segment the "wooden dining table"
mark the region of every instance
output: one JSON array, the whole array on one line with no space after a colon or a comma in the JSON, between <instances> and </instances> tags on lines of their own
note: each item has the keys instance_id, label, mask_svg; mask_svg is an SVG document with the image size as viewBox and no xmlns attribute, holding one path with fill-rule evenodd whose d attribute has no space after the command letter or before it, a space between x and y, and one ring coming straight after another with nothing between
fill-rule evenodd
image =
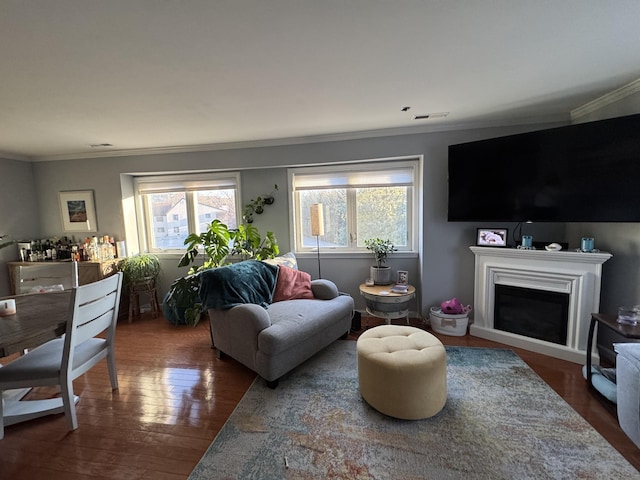
<instances>
[{"instance_id":1,"label":"wooden dining table","mask_svg":"<svg viewBox=\"0 0 640 480\"><path fill-rule=\"evenodd\" d=\"M71 296L71 290L18 295L1 299L15 299L16 305L16 314L0 317L0 358L29 349L34 348L65 333L66 324L68 319Z\"/></svg>"},{"instance_id":2,"label":"wooden dining table","mask_svg":"<svg viewBox=\"0 0 640 480\"><path fill-rule=\"evenodd\" d=\"M65 333L67 321L69 317L71 300L71 290L18 295L1 299L15 299L16 307L16 314L0 317L0 358L34 348ZM30 388L2 391L2 397L4 401L3 416L3 422L5 426L51 414L63 413L63 407L61 397L39 400L21 400L29 392ZM77 403L79 397L75 396L73 400Z\"/></svg>"}]
</instances>

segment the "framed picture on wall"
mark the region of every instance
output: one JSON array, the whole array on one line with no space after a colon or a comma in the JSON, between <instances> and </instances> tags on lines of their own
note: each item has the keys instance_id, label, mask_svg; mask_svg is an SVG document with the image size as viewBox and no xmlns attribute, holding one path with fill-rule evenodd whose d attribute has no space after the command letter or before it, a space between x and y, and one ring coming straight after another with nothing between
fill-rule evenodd
<instances>
[{"instance_id":1,"label":"framed picture on wall","mask_svg":"<svg viewBox=\"0 0 640 480\"><path fill-rule=\"evenodd\" d=\"M508 235L508 229L504 228L492 228L488 229L484 228L477 228L477 240L476 245L479 246L502 247L507 247Z\"/></svg>"},{"instance_id":2,"label":"framed picture on wall","mask_svg":"<svg viewBox=\"0 0 640 480\"><path fill-rule=\"evenodd\" d=\"M97 232L97 223L93 191L88 189L85 191L63 191L59 192L59 199L63 230L66 232Z\"/></svg>"}]
</instances>

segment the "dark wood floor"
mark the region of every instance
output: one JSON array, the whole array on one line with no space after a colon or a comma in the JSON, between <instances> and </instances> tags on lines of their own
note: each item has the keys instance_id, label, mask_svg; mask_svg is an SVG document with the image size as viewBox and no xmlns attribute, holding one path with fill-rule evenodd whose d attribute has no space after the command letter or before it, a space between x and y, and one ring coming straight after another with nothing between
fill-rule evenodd
<instances>
[{"instance_id":1,"label":"dark wood floor","mask_svg":"<svg viewBox=\"0 0 640 480\"><path fill-rule=\"evenodd\" d=\"M186 479L256 376L252 372L230 359L218 360L211 348L207 323L202 323L197 328L172 326L162 318L143 317L131 324L120 322L117 332L117 355L120 389L112 393L104 361L74 383L75 393L81 397L78 407L79 430L67 433L64 415L52 416L8 427L0 444L0 479L63 479L67 480L92 479ZM607 439L615 448L640 470L640 451L619 428L615 417L587 387L578 365L514 348L517 353L557 392ZM447 345L505 347L501 344L469 336L459 337L436 335ZM50 389L36 389L30 395L34 398L47 398L55 393ZM363 318L363 328L379 324L377 319ZM5 364L10 358L0 360Z\"/></svg>"}]
</instances>

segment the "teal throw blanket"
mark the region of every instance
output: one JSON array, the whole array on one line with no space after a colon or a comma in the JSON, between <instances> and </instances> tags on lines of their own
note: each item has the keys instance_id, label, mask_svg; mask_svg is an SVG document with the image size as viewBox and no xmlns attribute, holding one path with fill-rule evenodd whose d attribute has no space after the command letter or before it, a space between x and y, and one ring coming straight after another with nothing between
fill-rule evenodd
<instances>
[{"instance_id":1,"label":"teal throw blanket","mask_svg":"<svg viewBox=\"0 0 640 480\"><path fill-rule=\"evenodd\" d=\"M248 260L239 263L207 270L200 272L201 277L199 295L204 309L227 309L240 304L250 303L260 305L265 308L272 302L273 294L275 289L278 272L277 266L254 260Z\"/></svg>"}]
</instances>

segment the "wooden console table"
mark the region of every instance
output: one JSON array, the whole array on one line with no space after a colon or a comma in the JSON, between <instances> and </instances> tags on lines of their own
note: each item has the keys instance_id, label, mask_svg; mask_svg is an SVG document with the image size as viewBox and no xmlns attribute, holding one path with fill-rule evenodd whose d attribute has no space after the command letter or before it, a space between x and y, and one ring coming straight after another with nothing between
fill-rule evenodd
<instances>
[{"instance_id":1,"label":"wooden console table","mask_svg":"<svg viewBox=\"0 0 640 480\"><path fill-rule=\"evenodd\" d=\"M84 285L95 282L114 274L118 271L118 259L101 262L94 262L86 261L78 262L78 279L79 285ZM17 291L18 275L20 266L28 266L46 262L7 262L9 271L11 295L16 295Z\"/></svg>"}]
</instances>

